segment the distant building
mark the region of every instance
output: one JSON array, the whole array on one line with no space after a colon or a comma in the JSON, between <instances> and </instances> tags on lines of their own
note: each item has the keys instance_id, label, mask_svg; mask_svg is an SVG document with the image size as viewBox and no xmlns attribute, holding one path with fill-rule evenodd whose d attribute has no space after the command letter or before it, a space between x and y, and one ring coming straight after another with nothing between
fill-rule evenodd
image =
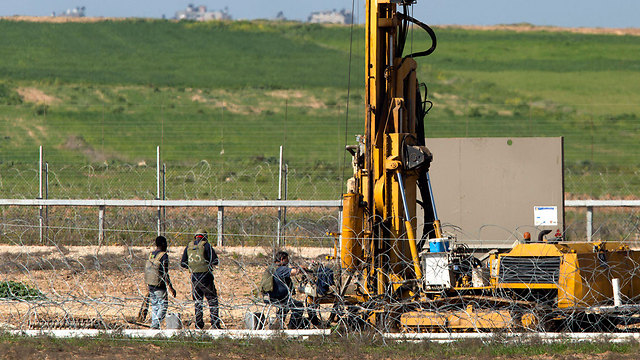
<instances>
[{"instance_id":1,"label":"distant building","mask_svg":"<svg viewBox=\"0 0 640 360\"><path fill-rule=\"evenodd\" d=\"M287 19L284 15L283 11L279 11L274 19L276 21L286 21Z\"/></svg>"},{"instance_id":2,"label":"distant building","mask_svg":"<svg viewBox=\"0 0 640 360\"><path fill-rule=\"evenodd\" d=\"M351 24L352 20L352 12L344 9L337 11L335 9L331 11L322 11L314 12L310 14L307 21L310 23L321 23L344 24Z\"/></svg>"},{"instance_id":3,"label":"distant building","mask_svg":"<svg viewBox=\"0 0 640 360\"><path fill-rule=\"evenodd\" d=\"M217 11L207 11L207 7L203 5L195 6L193 4L189 4L185 10L177 11L175 14L175 19L182 20L204 21L215 20L231 20L232 18L228 12L228 8L226 6L223 10Z\"/></svg>"},{"instance_id":4,"label":"distant building","mask_svg":"<svg viewBox=\"0 0 640 360\"><path fill-rule=\"evenodd\" d=\"M72 9L68 9L65 11L56 15L55 11L52 15L52 16L63 17L85 17L85 12L86 8L83 6L79 7L76 7Z\"/></svg>"}]
</instances>

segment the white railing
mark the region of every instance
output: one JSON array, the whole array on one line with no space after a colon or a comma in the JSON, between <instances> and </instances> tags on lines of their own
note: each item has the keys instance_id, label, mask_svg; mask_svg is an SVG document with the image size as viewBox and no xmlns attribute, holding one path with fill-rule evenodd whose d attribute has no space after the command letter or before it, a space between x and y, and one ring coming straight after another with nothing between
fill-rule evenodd
<instances>
[{"instance_id":1,"label":"white railing","mask_svg":"<svg viewBox=\"0 0 640 360\"><path fill-rule=\"evenodd\" d=\"M342 215L342 205L341 200L230 200L111 200L89 199L0 199L0 206L37 206L43 208L50 206L73 206L98 207L98 232L99 240L104 239L105 208L110 207L155 207L162 209L169 207L200 207L217 208L217 246L224 246L224 208L229 207L264 207L285 208L289 207L302 208L337 208L339 212L339 223L341 223ZM43 234L47 223L40 220L40 233ZM163 211L158 211L158 223L162 222ZM158 236L162 228L158 226Z\"/></svg>"},{"instance_id":2,"label":"white railing","mask_svg":"<svg viewBox=\"0 0 640 360\"><path fill-rule=\"evenodd\" d=\"M342 216L342 205L341 200L112 200L90 199L0 199L0 206L37 206L41 207L54 206L76 206L99 207L98 219L99 237L104 238L104 214L106 207L155 207L159 208L174 207L201 207L218 208L218 218L217 235L218 245L222 247L223 241L224 207L293 207L297 208L306 207L310 208L319 207L337 208L339 211L340 221ZM565 200L564 207L586 208L586 227L587 241L592 241L593 229L593 212L595 207L640 207L640 200Z\"/></svg>"},{"instance_id":3,"label":"white railing","mask_svg":"<svg viewBox=\"0 0 640 360\"><path fill-rule=\"evenodd\" d=\"M586 207L587 211L586 214L586 227L587 241L592 241L593 229L593 207L640 207L640 200L565 200L564 207Z\"/></svg>"}]
</instances>

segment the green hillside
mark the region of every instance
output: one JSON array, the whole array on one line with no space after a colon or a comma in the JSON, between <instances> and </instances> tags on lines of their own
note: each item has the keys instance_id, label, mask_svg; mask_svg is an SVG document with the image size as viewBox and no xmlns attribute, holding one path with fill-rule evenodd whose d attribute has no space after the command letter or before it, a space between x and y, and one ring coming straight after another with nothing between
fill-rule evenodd
<instances>
[{"instance_id":1,"label":"green hillside","mask_svg":"<svg viewBox=\"0 0 640 360\"><path fill-rule=\"evenodd\" d=\"M265 22L211 22L129 21L60 24L0 21L0 173L0 187L4 197L33 197L37 190L38 145L44 145L50 172L50 197L154 197L156 146L161 146L163 162L167 164L167 195L173 198L275 198L277 194L277 161L279 145L284 145L289 171L289 198L337 198L350 166L342 148L363 130L363 27L355 27L351 44L351 27ZM427 136L565 136L567 191L578 196L637 196L640 140L640 37L539 32L477 31L454 29L436 29L440 45L433 55L419 60L419 79L427 82L434 105L427 119ZM415 31L406 50L424 48L424 35Z\"/></svg>"}]
</instances>

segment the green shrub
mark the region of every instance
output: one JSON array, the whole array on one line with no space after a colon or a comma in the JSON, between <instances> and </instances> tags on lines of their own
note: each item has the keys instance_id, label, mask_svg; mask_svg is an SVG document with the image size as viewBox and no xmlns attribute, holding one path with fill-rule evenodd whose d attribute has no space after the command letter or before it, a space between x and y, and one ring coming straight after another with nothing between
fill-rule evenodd
<instances>
[{"instance_id":1,"label":"green shrub","mask_svg":"<svg viewBox=\"0 0 640 360\"><path fill-rule=\"evenodd\" d=\"M0 284L0 299L23 300L32 300L45 299L45 297L39 290L30 287L26 285L19 282L11 281L2 281Z\"/></svg>"},{"instance_id":2,"label":"green shrub","mask_svg":"<svg viewBox=\"0 0 640 360\"><path fill-rule=\"evenodd\" d=\"M15 91L5 84L0 82L0 105L17 105L22 103L22 99L20 95Z\"/></svg>"}]
</instances>

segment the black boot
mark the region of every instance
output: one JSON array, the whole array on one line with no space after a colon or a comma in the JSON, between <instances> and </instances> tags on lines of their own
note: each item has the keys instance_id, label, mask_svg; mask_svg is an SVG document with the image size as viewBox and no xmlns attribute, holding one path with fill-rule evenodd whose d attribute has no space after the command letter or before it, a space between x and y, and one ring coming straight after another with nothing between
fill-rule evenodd
<instances>
[{"instance_id":1,"label":"black boot","mask_svg":"<svg viewBox=\"0 0 640 360\"><path fill-rule=\"evenodd\" d=\"M322 325L322 320L316 315L314 315L310 317L309 320L311 324L317 327L321 327Z\"/></svg>"},{"instance_id":2,"label":"black boot","mask_svg":"<svg viewBox=\"0 0 640 360\"><path fill-rule=\"evenodd\" d=\"M222 329L222 327L221 320L218 318L214 319L216 320L212 320L211 325L211 329Z\"/></svg>"}]
</instances>

